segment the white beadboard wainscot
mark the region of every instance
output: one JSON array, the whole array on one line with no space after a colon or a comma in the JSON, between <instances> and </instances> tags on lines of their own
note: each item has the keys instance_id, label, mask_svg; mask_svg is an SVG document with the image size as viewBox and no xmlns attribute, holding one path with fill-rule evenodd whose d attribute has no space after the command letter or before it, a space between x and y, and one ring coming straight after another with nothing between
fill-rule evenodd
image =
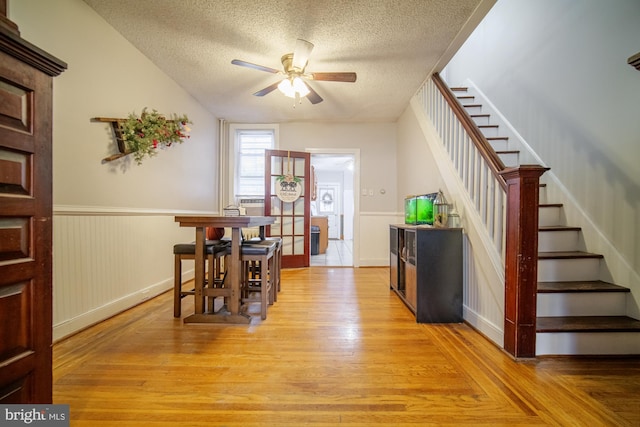
<instances>
[{"instance_id":1,"label":"white beadboard wainscot","mask_svg":"<svg viewBox=\"0 0 640 427\"><path fill-rule=\"evenodd\" d=\"M53 339L56 341L112 316L172 288L173 282L173 247L175 243L190 242L195 239L195 229L179 227L173 216L197 212L173 212L131 209L120 209L85 207L67 207L55 206L53 224ZM184 262L183 277L188 279L193 277L193 262ZM167 310L167 316L172 316L172 310Z\"/></svg>"}]
</instances>

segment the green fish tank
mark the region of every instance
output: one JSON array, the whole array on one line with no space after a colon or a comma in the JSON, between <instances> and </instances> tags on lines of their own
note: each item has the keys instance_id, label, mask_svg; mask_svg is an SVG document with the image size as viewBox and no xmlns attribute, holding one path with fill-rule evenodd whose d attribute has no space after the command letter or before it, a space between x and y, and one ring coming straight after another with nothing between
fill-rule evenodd
<instances>
[{"instance_id":1,"label":"green fish tank","mask_svg":"<svg viewBox=\"0 0 640 427\"><path fill-rule=\"evenodd\" d=\"M433 225L434 219L434 201L438 193L432 193L416 196L416 224L422 225L424 224L429 225Z\"/></svg>"},{"instance_id":2,"label":"green fish tank","mask_svg":"<svg viewBox=\"0 0 640 427\"><path fill-rule=\"evenodd\" d=\"M417 223L417 197L413 195L405 197L404 206L405 220L405 224L416 225Z\"/></svg>"}]
</instances>

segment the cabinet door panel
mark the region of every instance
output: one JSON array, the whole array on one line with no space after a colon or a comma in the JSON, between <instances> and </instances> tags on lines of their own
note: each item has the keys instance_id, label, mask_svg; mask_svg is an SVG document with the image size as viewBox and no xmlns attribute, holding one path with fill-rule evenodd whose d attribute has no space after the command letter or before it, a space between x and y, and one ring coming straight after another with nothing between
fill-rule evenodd
<instances>
[{"instance_id":1,"label":"cabinet door panel","mask_svg":"<svg viewBox=\"0 0 640 427\"><path fill-rule=\"evenodd\" d=\"M415 312L417 305L417 271L416 266L407 262L405 272L406 276L406 280L405 297L407 302Z\"/></svg>"}]
</instances>

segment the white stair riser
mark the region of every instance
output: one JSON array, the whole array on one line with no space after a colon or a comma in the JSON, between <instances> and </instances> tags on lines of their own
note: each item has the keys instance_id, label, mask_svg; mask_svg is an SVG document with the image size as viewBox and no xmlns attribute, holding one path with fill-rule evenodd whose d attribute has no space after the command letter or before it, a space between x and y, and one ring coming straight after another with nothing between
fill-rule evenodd
<instances>
[{"instance_id":1,"label":"white stair riser","mask_svg":"<svg viewBox=\"0 0 640 427\"><path fill-rule=\"evenodd\" d=\"M576 259L538 259L538 281L545 282L564 281L599 280L599 273L600 259L596 258L580 258Z\"/></svg>"},{"instance_id":2,"label":"white stair riser","mask_svg":"<svg viewBox=\"0 0 640 427\"><path fill-rule=\"evenodd\" d=\"M605 316L626 315L626 299L627 293L619 292L589 292L573 293L538 293L537 298L537 316L544 317L571 316Z\"/></svg>"},{"instance_id":3,"label":"white stair riser","mask_svg":"<svg viewBox=\"0 0 640 427\"><path fill-rule=\"evenodd\" d=\"M504 140L500 139L502 140L490 140L489 142L495 151L505 151L509 150L508 141L509 140Z\"/></svg>"},{"instance_id":4,"label":"white stair riser","mask_svg":"<svg viewBox=\"0 0 640 427\"><path fill-rule=\"evenodd\" d=\"M548 203L546 187L544 186L543 186L539 188L539 202L540 204L544 204ZM540 216L541 212L541 210L539 213Z\"/></svg>"},{"instance_id":5,"label":"white stair riser","mask_svg":"<svg viewBox=\"0 0 640 427\"><path fill-rule=\"evenodd\" d=\"M499 133L499 128L497 127L490 127L486 128L480 128L480 129L482 133L485 137L495 137L500 136Z\"/></svg>"},{"instance_id":6,"label":"white stair riser","mask_svg":"<svg viewBox=\"0 0 640 427\"><path fill-rule=\"evenodd\" d=\"M580 244L580 232L577 230L568 230L566 231L542 231L538 233L538 248L539 252L566 251L575 251L583 249Z\"/></svg>"},{"instance_id":7,"label":"white stair riser","mask_svg":"<svg viewBox=\"0 0 640 427\"><path fill-rule=\"evenodd\" d=\"M519 165L519 157L518 153L498 153L499 156L503 162L505 166L510 167L514 167Z\"/></svg>"},{"instance_id":8,"label":"white stair riser","mask_svg":"<svg viewBox=\"0 0 640 427\"><path fill-rule=\"evenodd\" d=\"M476 103L474 97L470 97L472 98L457 98L459 102L463 105L474 104ZM467 96L469 95L465 95L463 96Z\"/></svg>"},{"instance_id":9,"label":"white stair riser","mask_svg":"<svg viewBox=\"0 0 640 427\"><path fill-rule=\"evenodd\" d=\"M478 125L484 125L489 124L489 117L487 116L483 116L481 117L474 117L472 118L474 122Z\"/></svg>"},{"instance_id":10,"label":"white stair riser","mask_svg":"<svg viewBox=\"0 0 640 427\"><path fill-rule=\"evenodd\" d=\"M475 114L481 114L482 112L482 106L470 106L466 105L465 108L465 109L470 115Z\"/></svg>"},{"instance_id":11,"label":"white stair riser","mask_svg":"<svg viewBox=\"0 0 640 427\"><path fill-rule=\"evenodd\" d=\"M576 333L568 332L564 333L536 333L536 355L607 355L640 354L640 332L582 332Z\"/></svg>"},{"instance_id":12,"label":"white stair riser","mask_svg":"<svg viewBox=\"0 0 640 427\"><path fill-rule=\"evenodd\" d=\"M563 222L560 207L539 207L539 226L554 226L563 225Z\"/></svg>"}]
</instances>

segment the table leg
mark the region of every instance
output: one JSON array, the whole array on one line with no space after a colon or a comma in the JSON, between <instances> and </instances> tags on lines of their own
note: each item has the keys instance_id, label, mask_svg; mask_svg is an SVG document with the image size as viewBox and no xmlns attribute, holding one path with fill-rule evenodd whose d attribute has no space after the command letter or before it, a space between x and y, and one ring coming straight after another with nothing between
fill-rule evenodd
<instances>
[{"instance_id":1,"label":"table leg","mask_svg":"<svg viewBox=\"0 0 640 427\"><path fill-rule=\"evenodd\" d=\"M240 300L241 257L240 238L240 228L232 228L232 243L230 264L228 272L228 277L231 288L231 296L229 300L229 311L231 315L237 315L239 312L240 304L239 300Z\"/></svg>"},{"instance_id":2,"label":"table leg","mask_svg":"<svg viewBox=\"0 0 640 427\"><path fill-rule=\"evenodd\" d=\"M195 286L194 284L195 292L195 303L194 301L196 315L204 313L204 296L203 291L205 271L205 263L206 259L205 248L205 227L196 227L196 236L195 261Z\"/></svg>"}]
</instances>

